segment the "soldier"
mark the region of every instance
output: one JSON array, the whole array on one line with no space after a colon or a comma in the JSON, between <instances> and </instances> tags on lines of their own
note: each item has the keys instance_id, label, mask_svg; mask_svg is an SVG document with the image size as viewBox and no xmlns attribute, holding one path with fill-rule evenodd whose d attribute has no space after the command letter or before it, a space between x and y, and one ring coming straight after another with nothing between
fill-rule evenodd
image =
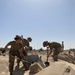
<instances>
[{"instance_id":1,"label":"soldier","mask_svg":"<svg viewBox=\"0 0 75 75\"><path fill-rule=\"evenodd\" d=\"M17 36L13 39L16 39L14 41L10 41L5 47L5 49L4 47L5 51L8 46L11 46L9 53L9 67L10 75L12 75L14 64L15 56L19 57L18 58L22 57L22 51L23 47L21 43L21 37L19 35L15 35Z\"/></svg>"},{"instance_id":2,"label":"soldier","mask_svg":"<svg viewBox=\"0 0 75 75\"><path fill-rule=\"evenodd\" d=\"M47 56L48 58L49 56L53 51L53 59L54 61L58 61L58 55L61 51L61 47L62 48L60 43L54 42L52 42L44 41L43 44L44 47L50 47L50 51Z\"/></svg>"},{"instance_id":3,"label":"soldier","mask_svg":"<svg viewBox=\"0 0 75 75\"><path fill-rule=\"evenodd\" d=\"M23 53L25 56L28 55L28 52L30 48L30 44L29 44L32 40L32 38L30 37L26 38L28 39L22 38L23 49L24 47Z\"/></svg>"},{"instance_id":4,"label":"soldier","mask_svg":"<svg viewBox=\"0 0 75 75\"><path fill-rule=\"evenodd\" d=\"M33 41L32 40L32 38L30 37L26 38L28 39L23 38L23 37L22 35L22 39L23 49L23 55L26 56L28 55L29 49L30 47L29 42ZM29 67L26 67L29 65L27 63L23 62L23 64L25 68L25 70L28 70ZM20 64L20 60L18 58L17 62L18 66Z\"/></svg>"}]
</instances>

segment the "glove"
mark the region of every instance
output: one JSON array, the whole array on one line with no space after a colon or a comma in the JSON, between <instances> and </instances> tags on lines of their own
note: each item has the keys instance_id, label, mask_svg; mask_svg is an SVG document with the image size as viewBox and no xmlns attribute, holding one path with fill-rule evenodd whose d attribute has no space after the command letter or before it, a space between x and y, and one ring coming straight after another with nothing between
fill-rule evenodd
<instances>
[{"instance_id":1,"label":"glove","mask_svg":"<svg viewBox=\"0 0 75 75\"><path fill-rule=\"evenodd\" d=\"M5 53L7 51L4 49L3 48L2 53Z\"/></svg>"}]
</instances>

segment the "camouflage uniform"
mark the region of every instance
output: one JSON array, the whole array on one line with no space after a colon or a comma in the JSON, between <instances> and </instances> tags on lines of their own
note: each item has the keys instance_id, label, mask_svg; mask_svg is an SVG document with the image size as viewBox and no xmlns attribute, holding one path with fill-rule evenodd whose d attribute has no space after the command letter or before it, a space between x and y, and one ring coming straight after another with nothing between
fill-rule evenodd
<instances>
[{"instance_id":1,"label":"camouflage uniform","mask_svg":"<svg viewBox=\"0 0 75 75\"><path fill-rule=\"evenodd\" d=\"M23 51L24 57L25 55L26 57L29 50L29 43L27 39L23 39L23 42L22 40L24 50Z\"/></svg>"},{"instance_id":2,"label":"camouflage uniform","mask_svg":"<svg viewBox=\"0 0 75 75\"><path fill-rule=\"evenodd\" d=\"M20 49L24 48L23 47L23 45L19 42L20 43L16 43L16 41L11 41L5 46L5 50L8 46L11 46L9 53L9 67L10 75L12 75L14 64L15 57L16 55L19 59L20 57ZM19 39L20 41L20 36L19 38L18 36L14 38L15 40Z\"/></svg>"},{"instance_id":3,"label":"camouflage uniform","mask_svg":"<svg viewBox=\"0 0 75 75\"><path fill-rule=\"evenodd\" d=\"M21 43L17 44L16 45L15 41L12 41L10 42L6 45L11 45L11 48L9 52L9 71L13 71L13 69L15 57L16 55L19 59L20 57L19 49L22 48L22 44ZM11 66L11 64L12 64L12 65Z\"/></svg>"},{"instance_id":4,"label":"camouflage uniform","mask_svg":"<svg viewBox=\"0 0 75 75\"><path fill-rule=\"evenodd\" d=\"M61 50L61 44L57 43L57 42L48 43L49 44L50 50L53 50L53 59L54 61L58 61L58 54L60 53ZM54 49L54 50L53 49Z\"/></svg>"},{"instance_id":5,"label":"camouflage uniform","mask_svg":"<svg viewBox=\"0 0 75 75\"><path fill-rule=\"evenodd\" d=\"M51 42L51 43L47 41L44 41L43 44L44 48L45 47L49 46L50 48L50 53L46 56L49 56L53 51L53 59L54 61L58 61L58 55L61 51L61 47L62 48L60 43L55 42Z\"/></svg>"},{"instance_id":6,"label":"camouflage uniform","mask_svg":"<svg viewBox=\"0 0 75 75\"><path fill-rule=\"evenodd\" d=\"M23 38L22 40L23 48L23 58L28 55L29 47L29 42L31 42L27 39ZM29 68L29 64L24 62L22 62L25 68L25 70L28 70ZM18 65L20 62L19 58L17 61ZM25 59L24 58L24 60L25 60Z\"/></svg>"}]
</instances>

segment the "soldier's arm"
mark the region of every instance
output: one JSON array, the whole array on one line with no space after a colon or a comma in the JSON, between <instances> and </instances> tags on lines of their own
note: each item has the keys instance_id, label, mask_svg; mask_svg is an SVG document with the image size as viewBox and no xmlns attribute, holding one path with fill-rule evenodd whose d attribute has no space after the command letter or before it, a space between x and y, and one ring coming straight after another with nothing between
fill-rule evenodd
<instances>
[{"instance_id":1,"label":"soldier's arm","mask_svg":"<svg viewBox=\"0 0 75 75\"><path fill-rule=\"evenodd\" d=\"M6 48L10 45L8 44L4 47L4 49L8 49Z\"/></svg>"},{"instance_id":2,"label":"soldier's arm","mask_svg":"<svg viewBox=\"0 0 75 75\"><path fill-rule=\"evenodd\" d=\"M22 54L23 48L20 48L19 52L20 50L20 56L22 56Z\"/></svg>"},{"instance_id":3,"label":"soldier's arm","mask_svg":"<svg viewBox=\"0 0 75 75\"><path fill-rule=\"evenodd\" d=\"M20 52L20 56L22 56L23 52L22 54L23 50L23 44L21 42L19 52Z\"/></svg>"},{"instance_id":4,"label":"soldier's arm","mask_svg":"<svg viewBox=\"0 0 75 75\"><path fill-rule=\"evenodd\" d=\"M51 49L47 57L49 57L49 56L52 52L52 51Z\"/></svg>"},{"instance_id":5,"label":"soldier's arm","mask_svg":"<svg viewBox=\"0 0 75 75\"><path fill-rule=\"evenodd\" d=\"M52 46L48 46L50 47L50 51L48 55L48 58L49 56L52 52L53 51L53 47Z\"/></svg>"},{"instance_id":6,"label":"soldier's arm","mask_svg":"<svg viewBox=\"0 0 75 75\"><path fill-rule=\"evenodd\" d=\"M9 46L13 43L12 42L11 40L9 43L8 42L4 48L5 49L9 48L7 47Z\"/></svg>"},{"instance_id":7,"label":"soldier's arm","mask_svg":"<svg viewBox=\"0 0 75 75\"><path fill-rule=\"evenodd\" d=\"M31 46L30 45L28 41L27 43L27 47Z\"/></svg>"},{"instance_id":8,"label":"soldier's arm","mask_svg":"<svg viewBox=\"0 0 75 75\"><path fill-rule=\"evenodd\" d=\"M2 53L5 53L7 48L10 44L9 42L4 48L2 51Z\"/></svg>"}]
</instances>

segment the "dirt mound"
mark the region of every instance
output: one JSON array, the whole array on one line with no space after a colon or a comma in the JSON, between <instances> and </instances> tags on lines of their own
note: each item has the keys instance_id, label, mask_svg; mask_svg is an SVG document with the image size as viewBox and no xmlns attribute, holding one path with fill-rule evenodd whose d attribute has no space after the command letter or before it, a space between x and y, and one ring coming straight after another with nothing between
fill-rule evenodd
<instances>
[{"instance_id":1,"label":"dirt mound","mask_svg":"<svg viewBox=\"0 0 75 75\"><path fill-rule=\"evenodd\" d=\"M48 67L44 69L35 75L75 75L75 65L65 62L61 61L62 62L56 62L54 63Z\"/></svg>"}]
</instances>

